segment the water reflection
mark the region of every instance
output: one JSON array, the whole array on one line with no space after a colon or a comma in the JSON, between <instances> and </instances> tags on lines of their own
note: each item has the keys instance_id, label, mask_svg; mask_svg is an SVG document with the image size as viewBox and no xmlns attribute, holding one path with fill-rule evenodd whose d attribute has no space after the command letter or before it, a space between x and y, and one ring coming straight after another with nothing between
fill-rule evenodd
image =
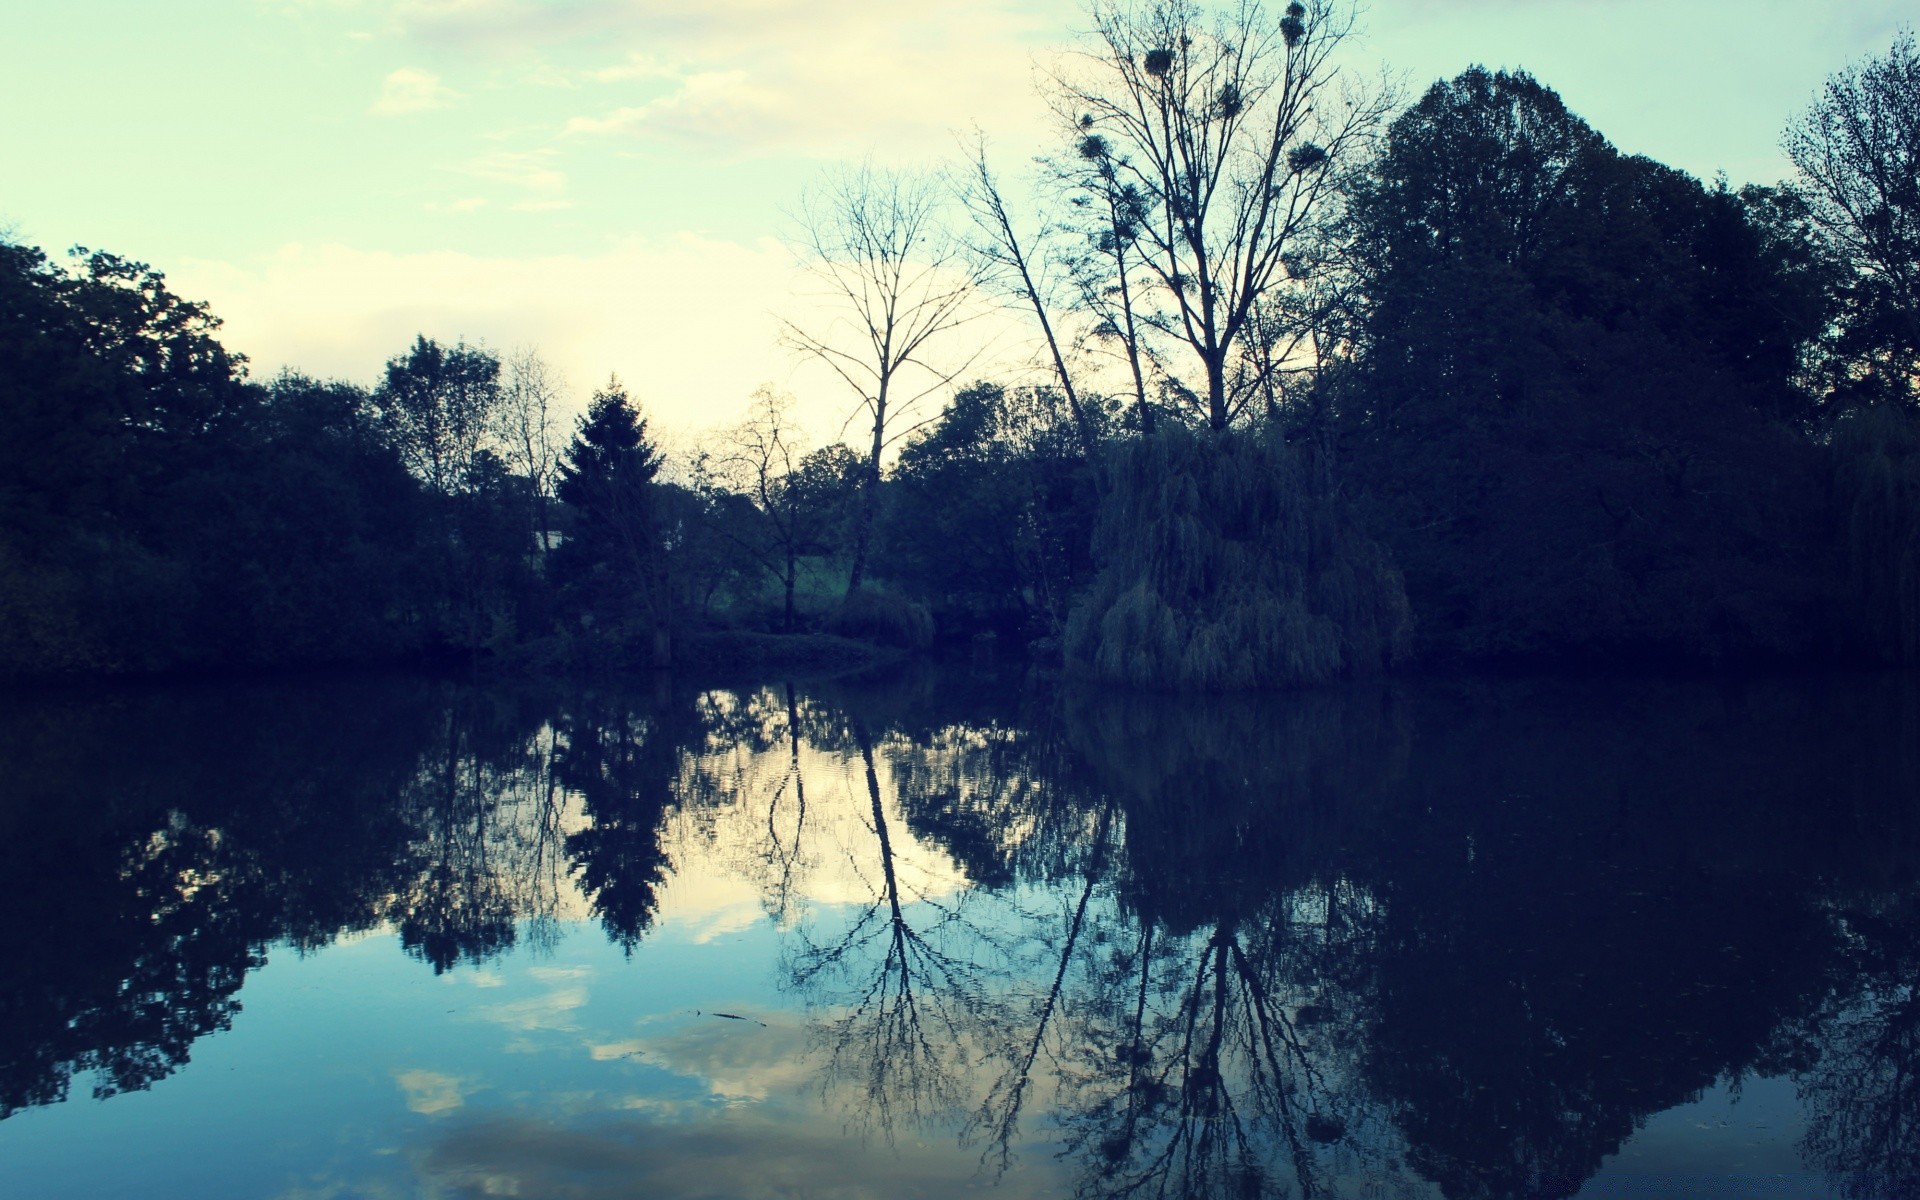
<instances>
[{"instance_id":1,"label":"water reflection","mask_svg":"<svg viewBox=\"0 0 1920 1200\"><path fill-rule=\"evenodd\" d=\"M0 1115L58 1103L80 1079L97 1097L146 1088L186 1065L198 1039L234 1023L245 979L281 947L311 954L346 936L387 930L434 975L546 948L589 921L642 973L664 915L704 910L713 932L769 922L779 1012L721 1014L804 1064L780 1076L853 1138L894 1145L944 1140L966 1152L969 1179L1011 1182L1058 1161L1082 1196L1574 1196L1654 1114L1755 1077L1791 1079L1805 1128L1798 1151L1842 1196L1900 1196L1920 1185L1920 821L1920 694L1910 680L1422 683L1321 692L1262 702L1119 699L1020 686L1004 677L918 672L869 686L537 691L393 680L14 698L0 707ZM627 1038L595 1046L592 1062L674 1061L662 1042ZM581 1130L518 1125L508 1146L589 1136Z\"/></svg>"}]
</instances>

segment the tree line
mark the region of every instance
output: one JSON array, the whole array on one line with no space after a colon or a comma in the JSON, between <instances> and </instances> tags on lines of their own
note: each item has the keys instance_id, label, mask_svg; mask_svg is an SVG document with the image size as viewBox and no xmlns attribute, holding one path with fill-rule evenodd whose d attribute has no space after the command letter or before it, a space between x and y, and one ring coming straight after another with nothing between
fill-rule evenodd
<instances>
[{"instance_id":1,"label":"tree line","mask_svg":"<svg viewBox=\"0 0 1920 1200\"><path fill-rule=\"evenodd\" d=\"M1019 191L1002 186L983 138L949 178L860 170L835 174L805 197L799 249L839 320L788 323L787 342L839 376L862 421L860 447L810 445L772 389L686 462L667 464L632 397L612 379L568 429L558 377L536 354L417 339L370 389L287 374L260 384L217 339L218 320L140 263L83 250L64 268L31 247L0 243L0 403L15 434L0 450L0 668L20 675L513 654L533 663L658 665L765 647L764 635L831 632L903 646L983 635L1031 646L1085 676L1151 687L1227 689L1309 681L1407 664L1917 660L1920 647L1920 66L1912 35L1835 75L1782 137L1797 177L1776 186L1709 184L1615 147L1526 72L1471 69L1405 105L1340 66L1354 14L1335 0L1212 11L1184 0L1094 5L1092 38L1047 83L1062 140ZM995 304L1024 315L1037 338L1034 373L979 379L981 317Z\"/></svg>"}]
</instances>

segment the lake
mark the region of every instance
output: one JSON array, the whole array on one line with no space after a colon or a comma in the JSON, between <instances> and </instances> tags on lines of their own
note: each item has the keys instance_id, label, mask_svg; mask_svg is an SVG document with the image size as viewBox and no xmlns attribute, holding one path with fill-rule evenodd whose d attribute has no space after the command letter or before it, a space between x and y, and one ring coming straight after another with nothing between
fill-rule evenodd
<instances>
[{"instance_id":1,"label":"lake","mask_svg":"<svg viewBox=\"0 0 1920 1200\"><path fill-rule=\"evenodd\" d=\"M1260 699L1111 697L981 668L913 669L866 683L516 687L387 676L45 691L0 701L0 1180L17 1197L1255 1197L1899 1197L1920 1189L1920 689L1895 676L1682 680L1443 679L1360 684Z\"/></svg>"}]
</instances>

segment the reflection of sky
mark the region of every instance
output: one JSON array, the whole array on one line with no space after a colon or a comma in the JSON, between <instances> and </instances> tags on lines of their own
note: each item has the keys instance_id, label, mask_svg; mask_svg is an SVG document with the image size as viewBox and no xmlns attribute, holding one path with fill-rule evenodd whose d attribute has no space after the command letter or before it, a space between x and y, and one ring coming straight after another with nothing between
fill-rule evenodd
<instances>
[{"instance_id":1,"label":"reflection of sky","mask_svg":"<svg viewBox=\"0 0 1920 1200\"><path fill-rule=\"evenodd\" d=\"M890 1143L864 1118L858 1073L825 1078L830 1028L858 998L863 961L838 985L804 996L789 987L800 944L827 949L879 899L880 863L863 765L855 752L802 751L808 816L802 825L785 746L758 753L724 751L705 763L731 799L675 813L665 836L674 871L654 927L630 959L602 936L570 881L555 900L557 938L522 938L511 954L436 976L383 933L347 937L304 958L281 950L247 984L233 1029L196 1042L191 1063L147 1092L31 1110L0 1124L0 1167L14 1195L54 1197L721 1196L947 1196L982 1188L980 1145L961 1136L969 1111L940 1110L930 1123L900 1122ZM1017 1046L1055 967L1047 944L1066 926L1078 895L1034 885L970 895L952 858L915 838L893 799L884 748L878 756L883 805L911 923L935 948L994 962ZM1646 1121L1582 1195L1730 1195L1727 1172L1762 1180L1793 1172L1799 1127L1789 1085L1749 1081L1736 1104L1728 1087ZM1046 1114L1054 1065L1074 1048L1043 1053L1003 1197L1059 1195L1071 1186ZM990 1089L995 1029L933 1030L938 1062L966 1110ZM1111 954L1112 896L1095 890L1080 964ZM532 810L507 803L493 831L511 845ZM1297 897L1287 916L1303 928L1325 921L1325 908ZM1207 935L1171 955L1185 972ZM1818 1195L1816 1182L1800 1175L1791 1194ZM1393 1194L1425 1194L1417 1179Z\"/></svg>"},{"instance_id":2,"label":"reflection of sky","mask_svg":"<svg viewBox=\"0 0 1920 1200\"><path fill-rule=\"evenodd\" d=\"M0 1158L15 1194L40 1197L365 1196L940 1195L969 1189L978 1159L951 1136L907 1139L890 1148L849 1134L845 1105L823 1102L809 1031L778 977L780 935L763 902L765 864L740 849L765 833L770 795L742 777L741 802L674 819L665 840L676 869L653 930L630 961L604 939L571 881L553 901L560 938L435 977L385 933L354 935L303 957L280 950L247 983L233 1029L196 1042L190 1063L148 1092L32 1110L0 1125ZM857 757L807 752L807 824L793 828L791 799L773 815L801 850L788 877L793 905L831 935L845 910L874 903L879 872L869 798ZM899 873L911 895L948 899L964 882L946 855L918 844L890 800L885 805ZM1035 1169L1002 1195L1054 1194L1051 1160L1037 1153ZM512 802L501 807L494 837L516 840ZM776 778L787 766L784 749L749 767Z\"/></svg>"},{"instance_id":3,"label":"reflection of sky","mask_svg":"<svg viewBox=\"0 0 1920 1200\"><path fill-rule=\"evenodd\" d=\"M1749 1079L1736 1088L1723 1082L1695 1101L1652 1116L1578 1193L1579 1200L1627 1200L1655 1195L1663 1197L1791 1196L1799 1200L1821 1200L1833 1194L1822 1174L1807 1171L1794 1148L1805 1128L1793 1084L1785 1079ZM1747 1190L1740 1190L1743 1179L1753 1181Z\"/></svg>"}]
</instances>

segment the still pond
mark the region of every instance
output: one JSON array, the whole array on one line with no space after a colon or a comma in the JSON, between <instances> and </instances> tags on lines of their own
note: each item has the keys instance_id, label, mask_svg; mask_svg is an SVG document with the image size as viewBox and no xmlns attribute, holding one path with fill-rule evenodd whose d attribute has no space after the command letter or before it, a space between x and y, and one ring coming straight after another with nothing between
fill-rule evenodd
<instances>
[{"instance_id":1,"label":"still pond","mask_svg":"<svg viewBox=\"0 0 1920 1200\"><path fill-rule=\"evenodd\" d=\"M0 696L0 1194L21 1198L780 1197L1898 1197L1920 1188L1920 691L1909 677L1416 681L1207 702L1083 694L995 670L919 670L865 683L546 688L395 678L125 688Z\"/></svg>"}]
</instances>

